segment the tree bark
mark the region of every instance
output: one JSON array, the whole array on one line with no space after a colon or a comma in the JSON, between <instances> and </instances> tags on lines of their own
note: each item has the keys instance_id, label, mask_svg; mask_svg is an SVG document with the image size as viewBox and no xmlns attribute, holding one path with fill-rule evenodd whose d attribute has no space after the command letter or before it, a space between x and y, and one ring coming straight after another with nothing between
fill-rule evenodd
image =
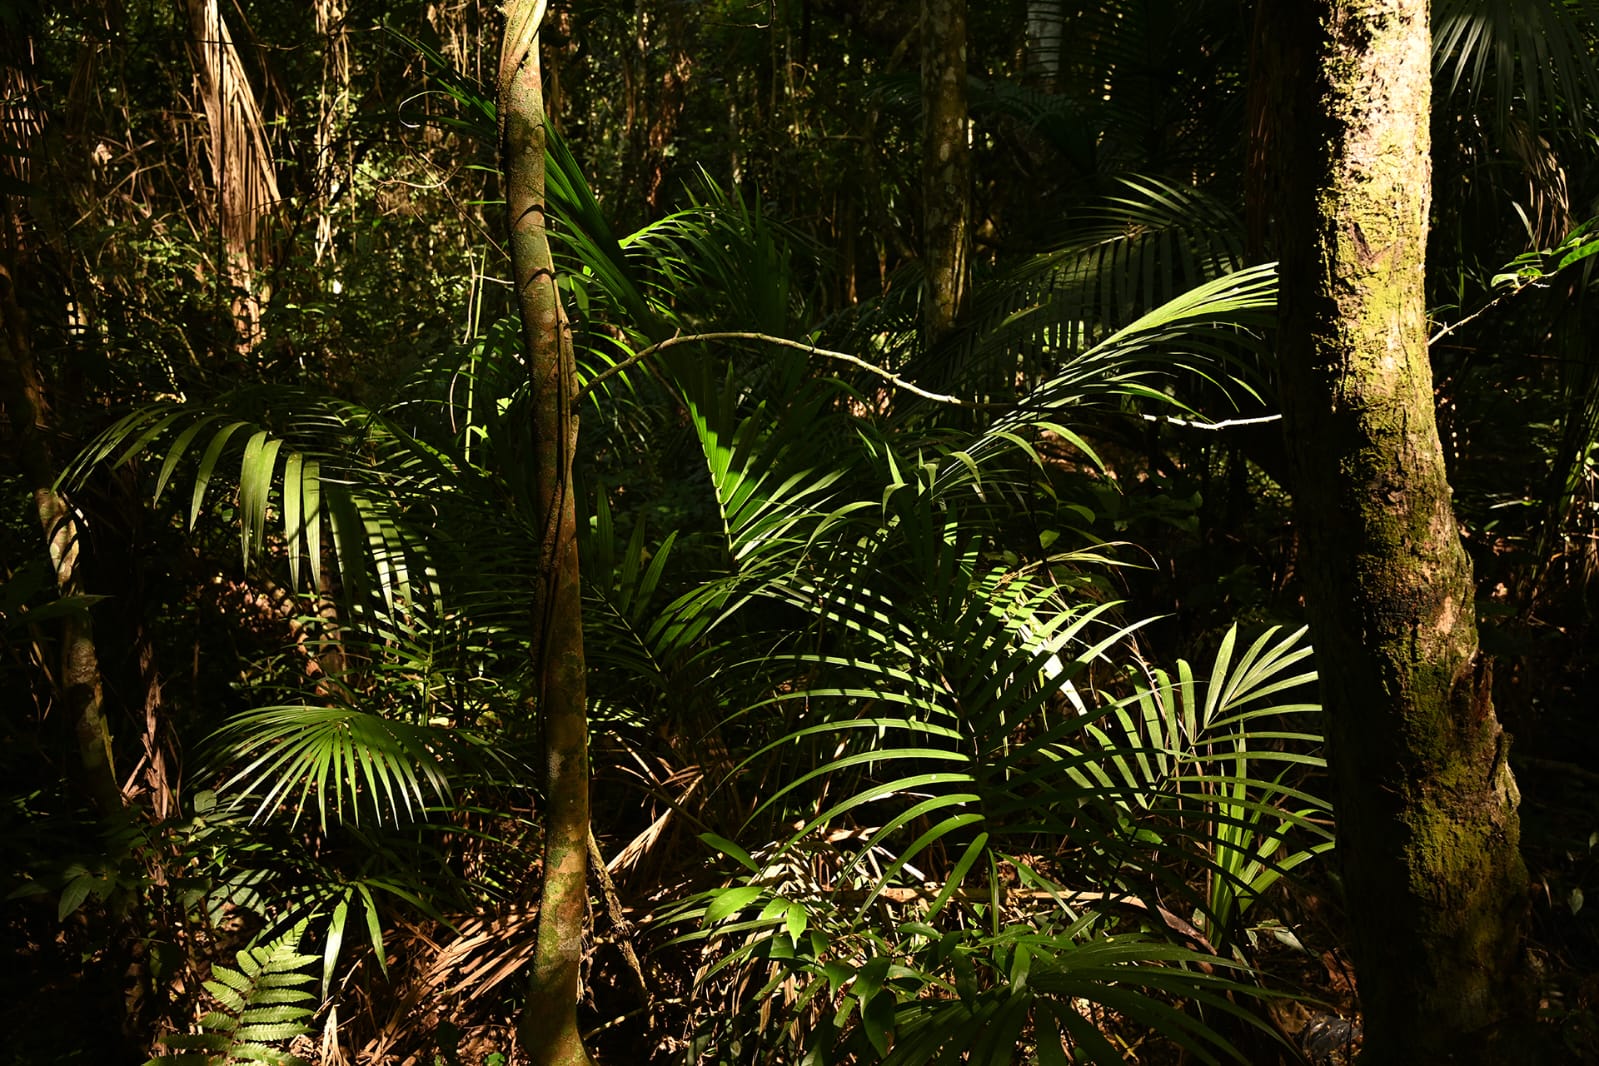
<instances>
[{"instance_id":1,"label":"tree bark","mask_svg":"<svg viewBox=\"0 0 1599 1066\"><path fill-rule=\"evenodd\" d=\"M326 259L332 261L335 254L335 200L346 191L353 175L354 166L345 136L352 112L351 76L347 0L313 0L317 31L323 38L322 77L318 95L318 120L313 141L316 203L315 262L319 265Z\"/></svg>"},{"instance_id":2,"label":"tree bark","mask_svg":"<svg viewBox=\"0 0 1599 1066\"><path fill-rule=\"evenodd\" d=\"M921 90L923 109L922 166L923 192L924 340L932 345L949 333L964 308L970 281L971 166L968 133L966 0L923 0L921 24Z\"/></svg>"},{"instance_id":3,"label":"tree bark","mask_svg":"<svg viewBox=\"0 0 1599 1066\"><path fill-rule=\"evenodd\" d=\"M649 115L644 149L642 181L646 218L658 217L665 197L667 176L693 70L682 3L670 0L651 9L645 5L640 6L639 62L641 71L651 71L651 53L663 56L664 66L655 90L644 95Z\"/></svg>"},{"instance_id":4,"label":"tree bark","mask_svg":"<svg viewBox=\"0 0 1599 1066\"><path fill-rule=\"evenodd\" d=\"M3 196L3 231L0 235L0 404L9 420L20 470L32 495L59 595L71 596L83 593L79 564L79 531L70 506L55 487L57 472L49 446L50 419L43 382L33 355L28 328L17 295L15 278L25 276L36 229L27 213L25 197L9 191ZM123 798L116 777L110 728L104 713L103 684L91 620L86 609L65 615L60 622L61 661L56 686L74 729L84 791L99 814L108 818L123 811ZM0 80L5 91L0 104L0 128L18 150L2 163L4 175L25 186L37 179L31 162L45 135L45 119L31 62L36 42L13 27L0 27Z\"/></svg>"},{"instance_id":5,"label":"tree bark","mask_svg":"<svg viewBox=\"0 0 1599 1066\"><path fill-rule=\"evenodd\" d=\"M1528 1005L1519 978L1529 887L1519 852L1518 794L1506 757L1509 743L1490 704L1490 666L1477 647L1472 569L1455 521L1434 414L1423 284L1429 205L1430 42L1426 0L1318 0L1301 5L1278 5L1286 53L1304 56L1276 132L1284 170L1276 221L1282 245L1281 363L1284 409L1312 630L1319 658L1340 837L1338 841L1365 1027L1364 1064L1508 1061L1503 1037Z\"/></svg>"},{"instance_id":6,"label":"tree bark","mask_svg":"<svg viewBox=\"0 0 1599 1066\"><path fill-rule=\"evenodd\" d=\"M21 471L31 491L60 596L80 595L83 591L78 565L80 532L70 506L55 488L56 472L46 441L48 410L15 294L9 265L0 264L0 400L11 422ZM91 619L86 608L63 616L60 623L61 663L56 685L74 729L84 790L99 815L110 817L123 811L122 791L117 783L110 730L104 711L103 686Z\"/></svg>"},{"instance_id":7,"label":"tree bark","mask_svg":"<svg viewBox=\"0 0 1599 1066\"><path fill-rule=\"evenodd\" d=\"M507 6L498 82L501 164L508 205L513 274L525 338L530 379L534 522L539 534L539 574L532 593L532 649L537 704L547 764L544 855L537 941L527 1001L519 1025L519 1041L534 1063L543 1066L589 1066L577 1026L576 1009L587 907L587 848L589 833L589 787L585 678L572 465L577 437L575 364L569 328L561 308L546 229L545 170L546 135L537 32L544 8L543 0L512 0Z\"/></svg>"}]
</instances>

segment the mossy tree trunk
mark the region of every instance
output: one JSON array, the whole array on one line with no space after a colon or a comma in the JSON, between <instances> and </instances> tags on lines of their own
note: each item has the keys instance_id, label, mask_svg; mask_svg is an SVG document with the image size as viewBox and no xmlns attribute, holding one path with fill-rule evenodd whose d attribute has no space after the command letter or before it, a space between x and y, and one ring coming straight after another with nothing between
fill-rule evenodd
<instances>
[{"instance_id":1,"label":"mossy tree trunk","mask_svg":"<svg viewBox=\"0 0 1599 1066\"><path fill-rule=\"evenodd\" d=\"M966 0L923 0L921 20L921 90L923 111L922 162L923 202L922 258L925 275L923 326L925 340L933 344L949 333L963 309L970 285L971 169L968 129Z\"/></svg>"},{"instance_id":2,"label":"mossy tree trunk","mask_svg":"<svg viewBox=\"0 0 1599 1066\"><path fill-rule=\"evenodd\" d=\"M1304 56L1278 119L1283 180L1276 218L1282 256L1281 364L1284 406L1311 621L1323 687L1345 886L1366 1036L1363 1063L1506 1062L1502 1038L1524 1005L1518 972L1529 887L1518 849L1518 794L1506 758L1508 743L1491 705L1489 667L1478 648L1472 571L1456 524L1434 414L1423 281L1429 206L1430 40L1426 0L1316 0L1278 12L1285 54Z\"/></svg>"},{"instance_id":3,"label":"mossy tree trunk","mask_svg":"<svg viewBox=\"0 0 1599 1066\"><path fill-rule=\"evenodd\" d=\"M585 676L572 467L577 437L575 365L569 328L561 308L546 227L545 168L546 135L537 32L544 8L543 0L512 0L507 5L498 86L501 164L509 215L513 276L523 325L530 377L534 520L539 536L539 574L533 589L532 618L536 709L541 723L547 767L544 819L545 841L537 941L527 1001L518 1029L521 1045L537 1066L589 1066L575 1018L587 911L587 846L589 830L589 792Z\"/></svg>"}]
</instances>

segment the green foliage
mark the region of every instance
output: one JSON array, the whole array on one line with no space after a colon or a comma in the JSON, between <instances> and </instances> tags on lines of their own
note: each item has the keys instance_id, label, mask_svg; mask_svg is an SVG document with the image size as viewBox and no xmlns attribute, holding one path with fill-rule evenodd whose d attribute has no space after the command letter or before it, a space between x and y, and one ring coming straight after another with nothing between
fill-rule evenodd
<instances>
[{"instance_id":1,"label":"green foliage","mask_svg":"<svg viewBox=\"0 0 1599 1066\"><path fill-rule=\"evenodd\" d=\"M1156 670L1120 699L1102 690L1091 708L1077 684L1126 637L1115 630L1088 644L1083 635L1104 611L1064 612L1048 593L993 574L940 610L900 609L851 587L826 611L853 636L875 645L813 660L839 683L795 692L808 709L798 724L751 758L765 780L782 781L744 830L759 841L772 823L794 821L795 831L778 845L753 852L719 836L704 839L743 868L729 885L686 903L680 915L704 925L682 939L708 945L702 984L750 969L766 984L745 999L749 1011L781 1010L799 1036L769 1029L772 1051L792 1039L825 1061L861 1034L882 1054L886 1031L898 1033L889 1061L915 1062L972 1051L980 1062L1014 1046L1024 1024L1042 1036L1051 1025L1093 1062L1123 1062L1083 1013L1085 1001L1111 1007L1135 1025L1158 1030L1209 1062L1208 1043L1243 1061L1208 1024L1176 1015L1161 997L1128 991L1139 984L1242 1016L1233 994L1251 989L1213 974L1248 908L1284 874L1331 847L1327 804L1287 783L1295 768L1319 768L1319 736L1288 725L1315 706L1271 699L1306 687L1315 675L1294 670L1309 654L1297 635L1264 635L1238 656L1230 633L1203 684L1183 662L1174 677ZM954 628L928 637L947 650L931 675L910 664L928 663L902 643L942 613ZM1114 931L1129 906L1161 931L1184 934L1191 943L1176 947ZM882 926L885 899L914 909L892 933ZM819 783L835 793L820 811L811 797ZM850 695L877 703L885 710L865 717ZM710 1024L747 1034L756 1028L723 1019ZM1186 881L1196 869L1209 871L1199 892ZM1166 908L1196 915L1197 930ZM1040 1044L1038 1062L1060 1061Z\"/></svg>"},{"instance_id":2,"label":"green foliage","mask_svg":"<svg viewBox=\"0 0 1599 1066\"><path fill-rule=\"evenodd\" d=\"M0 580L0 632L31 624L37 625L72 614L85 612L106 597L83 594L54 595L55 578L46 560L39 558L28 562Z\"/></svg>"},{"instance_id":3,"label":"green foliage","mask_svg":"<svg viewBox=\"0 0 1599 1066\"><path fill-rule=\"evenodd\" d=\"M421 817L432 800L447 805L451 790L446 771L451 765L473 765L487 771L504 770L508 762L484 742L463 731L413 723L349 707L274 706L258 708L233 717L214 737L222 764L240 767L220 786L238 798L261 796L253 817L270 817L294 787L301 786L300 802L294 804L296 817L302 814L310 795L314 792L321 829L326 830L330 805L338 822L359 825L363 798L380 821L386 815L397 825Z\"/></svg>"},{"instance_id":4,"label":"green foliage","mask_svg":"<svg viewBox=\"0 0 1599 1066\"><path fill-rule=\"evenodd\" d=\"M1244 267L1230 126L1245 49L1222 4L1111 6L1080 13L1083 45L1051 87L992 68L979 80L975 137L1002 240L982 250L972 312L948 347L921 349L913 270L898 273L916 239L909 175L915 101L893 89L897 61L818 14L810 59L769 46L799 10L780 5L757 27L747 6L725 3L684 31L748 61L736 77L699 79L662 167L665 207L635 228L649 178L639 156L591 190L579 161L656 150L617 117L640 100L593 99L595 84L654 85L671 49L638 33L684 14L682 5L591 4L551 31L567 102L548 157L559 271L584 378L582 557L600 847L621 843L623 898L653 896L702 923L664 950L644 931L662 974L687 972L674 952L702 952L695 1006L647 1015L708 1057L1003 1062L1017 1044L1040 1061L1120 1061L1119 1036L1142 1024L1204 1061L1237 1054L1221 1031L1259 989L1246 935L1276 882L1330 846L1315 731L1301 727L1307 648L1284 632L1204 634L1209 661L1177 665L1131 588L1129 546L1104 542L1154 514L1191 530L1203 501L1148 500L1143 454L1201 468L1156 420L1269 400L1270 267ZM70 903L143 892L201 931L241 918L267 938L300 929L316 947L277 976L308 985L319 957L322 995L387 996L376 970L421 965L413 922L439 929L522 898L537 839L537 713L525 650L531 557L525 364L482 232L501 225L481 164L496 139L491 97L470 75L453 6L396 51L362 61L405 92L324 150L354 154L333 256L284 258L256 348L237 350L225 288L202 276L210 239L159 218L138 232L149 261L102 302L143 315L127 390L96 399L136 409L97 435L65 482L84 497L113 479L150 502L169 544L187 533L193 582L281 593L273 630L206 658L220 697L185 703L172 732L205 760L184 768L188 819L175 817L118 862L161 871L115 881L90 861L49 882ZM763 336L839 349L964 403L936 403ZM250 1006L243 959L204 1044L170 1046L206 1060ZM675 344L592 384L653 344L721 330L748 338ZM738 868L707 873L687 833L701 833ZM1020 195L1019 140L1041 180L1035 203ZM243 610L205 629L232 637L253 621ZM996 7L977 34L1009 33ZM273 137L316 112L296 104ZM402 142L393 114L428 130ZM23 572L16 603L44 598Z\"/></svg>"},{"instance_id":5,"label":"green foliage","mask_svg":"<svg viewBox=\"0 0 1599 1066\"><path fill-rule=\"evenodd\" d=\"M1218 1063L1218 1052L1237 1062L1248 1060L1210 1025L1167 1004L1172 993L1216 1015L1229 1014L1264 1029L1263 1025L1228 999L1230 994L1256 995L1258 990L1210 971L1229 962L1131 935L1076 940L1071 930L1052 935L1038 935L1029 924L1009 927L996 937L943 936L902 976L891 967L885 973L897 991L918 978L941 994L905 1002L891 1013L874 1005L884 990L874 990L867 967L854 976L860 1030L885 1063L901 1066L966 1056L966 1062L997 1063L1013 1062L1019 1048L1030 1062L1053 1064L1074 1061L1110 1064L1130 1061L1103 1031L1105 1010L1114 1010L1130 1022L1158 1031L1201 1062ZM916 930L931 943L930 929Z\"/></svg>"},{"instance_id":6,"label":"green foliage","mask_svg":"<svg viewBox=\"0 0 1599 1066\"><path fill-rule=\"evenodd\" d=\"M1574 228L1552 247L1525 252L1516 257L1491 279L1491 286L1503 295L1507 289L1512 296L1526 286L1548 283L1555 274L1582 262L1599 251L1599 235L1594 234L1599 219L1591 219Z\"/></svg>"},{"instance_id":7,"label":"green foliage","mask_svg":"<svg viewBox=\"0 0 1599 1066\"><path fill-rule=\"evenodd\" d=\"M1136 623L1091 589L1111 550L1088 538L1018 555L1005 543L1007 525L1036 487L1067 476L1042 456L1043 441L1067 441L1097 466L1085 421L1143 403L1170 406L1179 371L1224 383L1275 293L1269 267L1213 278L1087 345L1052 326L1053 368L1013 404L976 420L919 401L878 420L853 409L865 393L790 347L685 345L616 377L617 388L592 396L623 492L601 487L582 545L595 714L641 762L659 731L714 730L736 751L724 789L758 781L761 803L707 814L708 825L756 841L750 878L684 904L708 920L709 973L805 978L790 1011L829 1018L800 1025L807 1050L882 1048L891 1029L917 1048L1000 1046L1026 1018L1088 1048L1098 1021L1071 1004L1086 999L1158 1028L1192 1049L1225 1045L1205 1021L1173 1022L1172 993L1215 1008L1241 986L1213 975L1245 912L1279 876L1324 847L1323 807L1289 781L1288 769L1315 767L1314 736L1282 725L1305 707L1271 702L1305 651L1264 637L1237 658L1229 635L1204 687L1189 675L1127 669ZM245 389L206 406L162 405L123 418L88 451L76 475L149 452L159 458L152 498L181 483L190 527L209 510L239 530L244 564L286 567L292 588L326 556L336 561L349 651L360 634L364 666L321 682L316 702L267 705L233 716L212 738L220 817L248 814L257 822L316 803L315 838L344 834L382 857L468 788L517 778L517 765L496 750L524 712L499 690L525 629L522 590L532 578L516 336L500 330L397 407L379 411L290 389ZM621 240L607 240L591 203L571 186L574 317L598 369L614 365L663 331L752 323L783 337L803 310L782 268L789 247L756 206L723 194ZM382 893L425 910L426 896L396 882L388 856L373 872L303 871L260 902L271 922L315 921L324 929L324 989L355 922L383 965ZM641 426L664 427L663 402L683 413L667 453L694 466L665 538L649 538L650 496L670 481L622 452L623 410ZM1130 899L1158 917L1157 894L1182 898L1201 919L1192 944L1174 948L1117 917ZM929 895L916 919L884 931L875 909L904 889ZM1052 901L1025 923L1011 915L1010 879ZM642 306L650 318L632 334L599 327ZM850 858L828 852L834 834L859 835Z\"/></svg>"},{"instance_id":8,"label":"green foliage","mask_svg":"<svg viewBox=\"0 0 1599 1066\"><path fill-rule=\"evenodd\" d=\"M310 1031L306 1021L313 1016L314 994L304 988L314 980L304 970L318 959L297 952L305 927L299 926L266 945L242 950L236 954L237 969L216 962L204 986L220 1007L202 1016L194 1033L168 1035L161 1039L171 1053L150 1059L146 1065L213 1066L252 1062L286 1066L302 1066L306 1061L282 1049L281 1045Z\"/></svg>"},{"instance_id":9,"label":"green foliage","mask_svg":"<svg viewBox=\"0 0 1599 1066\"><path fill-rule=\"evenodd\" d=\"M1590 121L1585 104L1599 91L1599 68L1594 65L1590 45L1592 29L1599 17L1599 6L1585 0L1532 0L1439 0L1433 11L1434 62L1442 95L1463 97L1472 106L1491 96L1491 114L1501 127L1509 124L1513 116L1536 127L1569 124L1581 128Z\"/></svg>"}]
</instances>

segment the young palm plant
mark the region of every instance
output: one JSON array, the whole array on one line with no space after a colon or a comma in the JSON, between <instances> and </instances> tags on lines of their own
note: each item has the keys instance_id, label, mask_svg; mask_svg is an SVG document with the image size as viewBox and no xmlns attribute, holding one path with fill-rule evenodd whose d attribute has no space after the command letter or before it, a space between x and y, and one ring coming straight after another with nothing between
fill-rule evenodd
<instances>
[{"instance_id":1,"label":"young palm plant","mask_svg":"<svg viewBox=\"0 0 1599 1066\"><path fill-rule=\"evenodd\" d=\"M713 1043L747 1057L754 1033L767 1034L766 1053L920 1062L946 1055L1007 1063L1025 1028L1039 1061L1064 1061L1061 1041L1095 1061L1121 1061L1098 1028L1107 1009L1170 1037L1208 1061L1215 1050L1239 1056L1213 1029L1174 1012L1160 993L1179 991L1217 1011L1236 1012L1241 980L1222 977L1242 913L1282 874L1331 846L1326 805L1294 784L1320 764L1314 732L1290 724L1314 706L1272 699L1310 683L1298 634L1274 640L1267 634L1236 658L1229 635L1203 684L1181 663L1175 679L1161 671L1127 670L1133 624L1115 624L1116 603L1083 601L1071 578L1102 561L1089 552L1060 553L1026 566L1000 565L989 549L994 508L961 506L965 486L928 464L888 483L876 508L853 508L827 550L796 559L793 573L758 590L809 620L805 646L769 652L761 663L793 680L722 725L760 743L730 776L764 798L731 839L710 833L704 839L739 865L729 883L686 901L676 915L703 925L682 939L705 945L701 982L750 1012L751 1020L715 1018ZM975 448L950 464L970 472Z\"/></svg>"}]
</instances>

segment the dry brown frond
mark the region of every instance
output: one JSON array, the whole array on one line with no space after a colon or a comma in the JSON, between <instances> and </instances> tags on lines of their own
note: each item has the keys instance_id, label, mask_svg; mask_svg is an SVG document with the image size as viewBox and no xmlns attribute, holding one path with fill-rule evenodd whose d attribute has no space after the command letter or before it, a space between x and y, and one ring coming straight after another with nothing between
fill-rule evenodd
<instances>
[{"instance_id":1,"label":"dry brown frond","mask_svg":"<svg viewBox=\"0 0 1599 1066\"><path fill-rule=\"evenodd\" d=\"M265 120L216 0L187 0L190 29L189 46L208 129L207 149L211 165L227 278L243 295L234 303L246 349L258 332L262 297L256 292L258 276L272 261L264 224L280 198L274 160L266 139Z\"/></svg>"}]
</instances>

